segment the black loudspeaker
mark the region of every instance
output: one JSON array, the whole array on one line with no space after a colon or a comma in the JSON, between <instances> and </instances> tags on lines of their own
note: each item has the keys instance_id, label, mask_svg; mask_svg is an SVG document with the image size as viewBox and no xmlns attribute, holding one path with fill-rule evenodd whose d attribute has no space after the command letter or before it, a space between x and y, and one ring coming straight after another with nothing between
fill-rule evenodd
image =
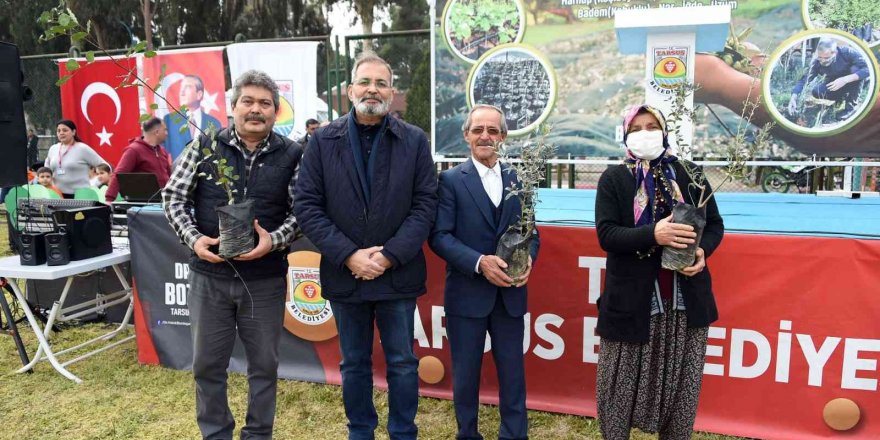
<instances>
[{"instance_id":1,"label":"black loudspeaker","mask_svg":"<svg viewBox=\"0 0 880 440\"><path fill-rule=\"evenodd\" d=\"M23 75L17 46L0 41L0 141L0 155L3 159L0 163L0 187L6 187L27 184L27 140L23 106L23 102L31 97L31 92L23 83Z\"/></svg>"},{"instance_id":2,"label":"black loudspeaker","mask_svg":"<svg viewBox=\"0 0 880 440\"><path fill-rule=\"evenodd\" d=\"M46 261L48 266L59 266L68 264L70 261L70 247L68 238L66 232L61 232L57 233L49 233L45 234L45 247Z\"/></svg>"},{"instance_id":3,"label":"black loudspeaker","mask_svg":"<svg viewBox=\"0 0 880 440\"><path fill-rule=\"evenodd\" d=\"M28 266L34 266L46 263L46 256L44 240L44 234L40 233L21 233L19 236L21 247L19 256L21 265Z\"/></svg>"},{"instance_id":4,"label":"black loudspeaker","mask_svg":"<svg viewBox=\"0 0 880 440\"><path fill-rule=\"evenodd\" d=\"M111 208L107 206L100 206L54 211L53 217L58 228L66 231L70 247L70 260L73 261L85 259L107 254L112 252L112 246L110 233L111 227Z\"/></svg>"}]
</instances>

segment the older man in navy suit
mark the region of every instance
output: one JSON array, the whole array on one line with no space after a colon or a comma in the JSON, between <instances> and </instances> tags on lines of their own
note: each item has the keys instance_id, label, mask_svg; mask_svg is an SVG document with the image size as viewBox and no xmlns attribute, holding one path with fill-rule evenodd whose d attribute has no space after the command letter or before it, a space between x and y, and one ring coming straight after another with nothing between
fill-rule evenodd
<instances>
[{"instance_id":1,"label":"older man in navy suit","mask_svg":"<svg viewBox=\"0 0 880 440\"><path fill-rule=\"evenodd\" d=\"M348 96L354 106L353 111L313 134L307 147L298 181L294 210L304 233L321 251L320 275L323 296L330 301L337 326L342 357L341 366L343 401L348 419L349 439L373 439L378 420L373 400L372 359L374 324L378 327L386 362L389 393L388 433L391 439L416 439L417 429L414 421L418 404L418 362L413 351L415 306L417 297L426 292L426 262L422 247L428 236L436 213L436 174L427 138L423 130L387 115L393 96L391 67L383 60L368 51L355 60Z\"/></svg>"},{"instance_id":2,"label":"older man in navy suit","mask_svg":"<svg viewBox=\"0 0 880 440\"><path fill-rule=\"evenodd\" d=\"M508 188L519 183L512 168L497 161L496 146L506 138L507 128L503 113L497 106L475 105L463 126L464 137L470 146L471 159L440 174L438 213L430 239L430 246L447 264L445 291L445 306L447 330L452 358L453 394L458 430L456 439L483 439L478 430L478 411L480 376L486 333L490 335L498 375L501 419L499 439L525 439L528 435L523 349L524 321L527 305L526 285L530 270L516 280L505 274L506 262L494 255L500 236L521 217L521 205L516 197L507 198ZM536 234L530 252L530 263L537 258L539 242Z\"/></svg>"}]
</instances>

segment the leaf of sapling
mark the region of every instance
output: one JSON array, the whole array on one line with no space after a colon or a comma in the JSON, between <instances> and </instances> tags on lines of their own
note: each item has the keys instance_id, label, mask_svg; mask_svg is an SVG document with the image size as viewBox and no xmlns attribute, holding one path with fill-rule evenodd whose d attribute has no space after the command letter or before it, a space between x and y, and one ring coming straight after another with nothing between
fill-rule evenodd
<instances>
[{"instance_id":1,"label":"leaf of sapling","mask_svg":"<svg viewBox=\"0 0 880 440\"><path fill-rule=\"evenodd\" d=\"M55 86L60 86L67 82L72 76L71 74L67 74L57 80L55 84L57 85Z\"/></svg>"},{"instance_id":2,"label":"leaf of sapling","mask_svg":"<svg viewBox=\"0 0 880 440\"><path fill-rule=\"evenodd\" d=\"M140 115L139 120L140 123L146 122L148 120L153 116L147 113L145 113Z\"/></svg>"},{"instance_id":3,"label":"leaf of sapling","mask_svg":"<svg viewBox=\"0 0 880 440\"><path fill-rule=\"evenodd\" d=\"M153 103L149 106L151 110L157 110L159 107L158 103Z\"/></svg>"},{"instance_id":4,"label":"leaf of sapling","mask_svg":"<svg viewBox=\"0 0 880 440\"><path fill-rule=\"evenodd\" d=\"M81 66L79 64L75 59L71 58L66 61L65 66L66 70L70 72L72 72L76 70Z\"/></svg>"},{"instance_id":5,"label":"leaf of sapling","mask_svg":"<svg viewBox=\"0 0 880 440\"><path fill-rule=\"evenodd\" d=\"M89 63L94 62L95 57L93 51L87 51L85 54L86 59Z\"/></svg>"},{"instance_id":6,"label":"leaf of sapling","mask_svg":"<svg viewBox=\"0 0 880 440\"><path fill-rule=\"evenodd\" d=\"M71 37L72 42L79 42L86 38L88 35L88 33L82 31L74 33Z\"/></svg>"}]
</instances>

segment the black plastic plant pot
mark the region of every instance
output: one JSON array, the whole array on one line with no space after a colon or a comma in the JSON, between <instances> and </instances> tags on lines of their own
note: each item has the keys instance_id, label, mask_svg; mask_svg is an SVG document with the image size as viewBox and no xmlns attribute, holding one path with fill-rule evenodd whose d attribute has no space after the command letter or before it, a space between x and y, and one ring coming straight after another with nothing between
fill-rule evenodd
<instances>
[{"instance_id":1,"label":"black plastic plant pot","mask_svg":"<svg viewBox=\"0 0 880 440\"><path fill-rule=\"evenodd\" d=\"M692 226L697 235L695 241L686 248L681 249L665 246L662 253L661 264L664 269L672 270L676 271L691 266L695 261L697 249L701 240L706 223L706 218L705 209L700 209L692 205L681 203L673 207L673 215L672 222Z\"/></svg>"},{"instance_id":2,"label":"black plastic plant pot","mask_svg":"<svg viewBox=\"0 0 880 440\"><path fill-rule=\"evenodd\" d=\"M251 251L254 247L254 222L255 214L253 202L248 200L241 203L220 206L215 209L218 215L219 223L219 256L223 258L232 258Z\"/></svg>"},{"instance_id":3,"label":"black plastic plant pot","mask_svg":"<svg viewBox=\"0 0 880 440\"><path fill-rule=\"evenodd\" d=\"M527 272L528 268L531 242L533 234L529 233L525 236L517 229L508 229L502 236L496 249L496 255L508 264L505 273L512 278L519 278Z\"/></svg>"}]
</instances>

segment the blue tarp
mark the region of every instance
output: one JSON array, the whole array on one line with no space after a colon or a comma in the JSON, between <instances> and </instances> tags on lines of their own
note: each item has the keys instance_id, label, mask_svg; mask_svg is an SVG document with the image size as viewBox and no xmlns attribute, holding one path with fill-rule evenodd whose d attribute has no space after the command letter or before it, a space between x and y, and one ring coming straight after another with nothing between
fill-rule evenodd
<instances>
[{"instance_id":1,"label":"blue tarp","mask_svg":"<svg viewBox=\"0 0 880 440\"><path fill-rule=\"evenodd\" d=\"M790 235L826 236L880 239L880 198L874 197L870 198L852 199L836 197L818 197L814 195L747 193L718 193L716 198L727 232ZM540 203L538 207L537 219L539 223L569 226L594 226L596 190L558 189L542 189L539 193Z\"/></svg>"}]
</instances>

